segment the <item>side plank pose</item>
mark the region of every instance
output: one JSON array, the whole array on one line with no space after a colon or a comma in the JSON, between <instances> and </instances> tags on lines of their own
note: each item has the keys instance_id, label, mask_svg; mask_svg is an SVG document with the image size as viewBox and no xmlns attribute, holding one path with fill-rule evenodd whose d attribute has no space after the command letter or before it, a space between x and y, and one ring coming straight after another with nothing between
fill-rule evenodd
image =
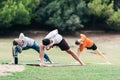
<instances>
[{"instance_id":1,"label":"side plank pose","mask_svg":"<svg viewBox=\"0 0 120 80\"><path fill-rule=\"evenodd\" d=\"M13 41L12 54L13 58L11 63L14 64L18 64L18 54L22 52L24 50L33 49L37 51L39 54L40 52L40 47L38 43L34 40L28 37L27 37L22 33L20 33L19 38L14 39ZM49 55L45 54L44 55L45 60L50 62L51 64L52 62L48 56Z\"/></svg>"},{"instance_id":2,"label":"side plank pose","mask_svg":"<svg viewBox=\"0 0 120 80\"><path fill-rule=\"evenodd\" d=\"M78 45L77 54L79 58L80 54L85 48L94 50L96 54L100 56L107 64L111 64L107 59L99 50L94 42L90 39L85 36L87 35L81 34L80 33L80 38L75 41L75 44Z\"/></svg>"},{"instance_id":3,"label":"side plank pose","mask_svg":"<svg viewBox=\"0 0 120 80\"><path fill-rule=\"evenodd\" d=\"M65 51L69 54L82 65L84 65L84 63L78 58L76 54L73 53L70 49L69 45L68 44L63 37L59 34L57 29L54 30L49 33L48 34L42 41L42 44L40 50L40 55L41 63L38 65L42 66L46 65L44 63L43 55L44 57L44 49L49 50L49 49L55 47L53 46L57 46L63 51Z\"/></svg>"}]
</instances>

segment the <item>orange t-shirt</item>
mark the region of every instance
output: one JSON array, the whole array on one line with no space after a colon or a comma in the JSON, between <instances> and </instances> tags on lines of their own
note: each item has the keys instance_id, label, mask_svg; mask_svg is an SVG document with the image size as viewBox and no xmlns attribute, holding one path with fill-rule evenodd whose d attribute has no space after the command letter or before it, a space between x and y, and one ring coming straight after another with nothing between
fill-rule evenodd
<instances>
[{"instance_id":1,"label":"orange t-shirt","mask_svg":"<svg viewBox=\"0 0 120 80\"><path fill-rule=\"evenodd\" d=\"M81 37L79 38L83 40L83 44L80 44L79 47L80 51L83 51L85 47L86 48L89 48L93 46L94 42L88 38L83 34L81 34Z\"/></svg>"}]
</instances>

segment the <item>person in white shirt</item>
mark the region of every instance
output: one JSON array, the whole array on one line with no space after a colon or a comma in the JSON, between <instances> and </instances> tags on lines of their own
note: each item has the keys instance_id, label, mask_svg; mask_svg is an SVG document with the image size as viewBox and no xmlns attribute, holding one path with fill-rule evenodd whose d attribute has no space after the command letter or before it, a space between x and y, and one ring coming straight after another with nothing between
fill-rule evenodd
<instances>
[{"instance_id":1,"label":"person in white shirt","mask_svg":"<svg viewBox=\"0 0 120 80\"><path fill-rule=\"evenodd\" d=\"M13 41L12 54L13 55L12 64L18 64L18 54L22 52L24 50L33 49L37 51L39 54L40 52L40 47L38 43L34 40L28 37L24 36L24 34L22 33L20 33L19 38L14 39ZM47 54L44 55L45 60L50 62L51 64L52 62Z\"/></svg>"},{"instance_id":2,"label":"person in white shirt","mask_svg":"<svg viewBox=\"0 0 120 80\"><path fill-rule=\"evenodd\" d=\"M48 50L53 47L56 46L57 46L63 51L65 51L69 54L82 65L84 65L84 63L71 51L69 45L68 44L63 37L59 34L58 35L58 30L56 29L54 30L49 33L48 34L42 41L41 48L40 47L41 51L40 49L40 55L41 63L38 65L42 66L46 65L44 63L43 54L44 56L44 49Z\"/></svg>"}]
</instances>

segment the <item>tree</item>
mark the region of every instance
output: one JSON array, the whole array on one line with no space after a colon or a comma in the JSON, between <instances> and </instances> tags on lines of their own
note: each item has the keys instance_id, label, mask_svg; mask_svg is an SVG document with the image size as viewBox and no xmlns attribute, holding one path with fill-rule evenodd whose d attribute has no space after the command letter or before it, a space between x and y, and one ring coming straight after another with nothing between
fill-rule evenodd
<instances>
[{"instance_id":1,"label":"tree","mask_svg":"<svg viewBox=\"0 0 120 80\"><path fill-rule=\"evenodd\" d=\"M105 24L106 20L114 13L113 4L113 2L110 3L109 0L93 0L93 1L88 3L88 7L90 10L90 12L93 18L92 19L93 22L92 23L93 25L104 24Z\"/></svg>"},{"instance_id":2,"label":"tree","mask_svg":"<svg viewBox=\"0 0 120 80\"><path fill-rule=\"evenodd\" d=\"M110 16L106 22L108 25L113 27L114 30L115 28L118 29L119 28L120 30L119 26L120 28L120 9L117 10L119 11L114 12L114 14Z\"/></svg>"},{"instance_id":3,"label":"tree","mask_svg":"<svg viewBox=\"0 0 120 80\"><path fill-rule=\"evenodd\" d=\"M17 5L16 9L14 9L16 14L15 15L12 22L14 23L12 24L15 24L20 25L18 24L26 25L30 24L31 16L30 18L30 13L25 7L22 3L21 1L17 3Z\"/></svg>"},{"instance_id":4,"label":"tree","mask_svg":"<svg viewBox=\"0 0 120 80\"><path fill-rule=\"evenodd\" d=\"M46 25L49 25L51 29L51 25L53 28L57 28L62 31L67 30L73 31L79 28L82 28L83 26L80 16L81 17L83 14L76 13L79 11L76 11L81 9L80 8L81 6L78 7L78 10L77 7L78 5L83 5L79 3L83 2L83 0L53 0L50 2L46 3L46 5L40 4L42 5L39 9L37 13L38 18L36 18L36 23L37 21L39 22ZM46 1L42 1L41 3L45 2ZM84 7L86 7L85 5Z\"/></svg>"},{"instance_id":5,"label":"tree","mask_svg":"<svg viewBox=\"0 0 120 80\"><path fill-rule=\"evenodd\" d=\"M15 15L15 11L14 10L16 7L16 3L14 1L14 3L11 1L10 1L6 2L6 4L1 8L0 9L0 27L7 27L11 26L11 23Z\"/></svg>"},{"instance_id":6,"label":"tree","mask_svg":"<svg viewBox=\"0 0 120 80\"><path fill-rule=\"evenodd\" d=\"M115 10L116 10L120 9L120 0L114 0L114 6Z\"/></svg>"},{"instance_id":7,"label":"tree","mask_svg":"<svg viewBox=\"0 0 120 80\"><path fill-rule=\"evenodd\" d=\"M11 27L15 25L30 25L31 23L31 19L35 17L33 17L34 15L35 9L36 9L40 2L40 0L5 0L1 2L0 5L0 11L1 9L0 14L0 27Z\"/></svg>"}]
</instances>

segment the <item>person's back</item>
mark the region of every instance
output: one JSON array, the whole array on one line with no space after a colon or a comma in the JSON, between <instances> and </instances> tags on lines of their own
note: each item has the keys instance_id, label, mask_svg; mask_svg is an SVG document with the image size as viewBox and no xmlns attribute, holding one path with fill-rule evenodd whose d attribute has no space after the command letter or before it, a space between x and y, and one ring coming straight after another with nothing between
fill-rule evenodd
<instances>
[{"instance_id":1,"label":"person's back","mask_svg":"<svg viewBox=\"0 0 120 80\"><path fill-rule=\"evenodd\" d=\"M80 38L83 42L84 43L80 44L80 51L83 51L85 47L86 48L90 48L94 43L93 41L86 37L86 35L82 34L80 34Z\"/></svg>"},{"instance_id":2,"label":"person's back","mask_svg":"<svg viewBox=\"0 0 120 80\"><path fill-rule=\"evenodd\" d=\"M53 40L53 44L57 44L60 43L61 39L62 41L62 37L59 33L58 35L58 30L56 29L52 31L44 38L47 39L52 39Z\"/></svg>"},{"instance_id":3,"label":"person's back","mask_svg":"<svg viewBox=\"0 0 120 80\"><path fill-rule=\"evenodd\" d=\"M23 40L24 43L23 46L20 47L32 46L33 45L35 40L34 40L31 38L27 37L22 33L20 33L19 38L19 39Z\"/></svg>"}]
</instances>

